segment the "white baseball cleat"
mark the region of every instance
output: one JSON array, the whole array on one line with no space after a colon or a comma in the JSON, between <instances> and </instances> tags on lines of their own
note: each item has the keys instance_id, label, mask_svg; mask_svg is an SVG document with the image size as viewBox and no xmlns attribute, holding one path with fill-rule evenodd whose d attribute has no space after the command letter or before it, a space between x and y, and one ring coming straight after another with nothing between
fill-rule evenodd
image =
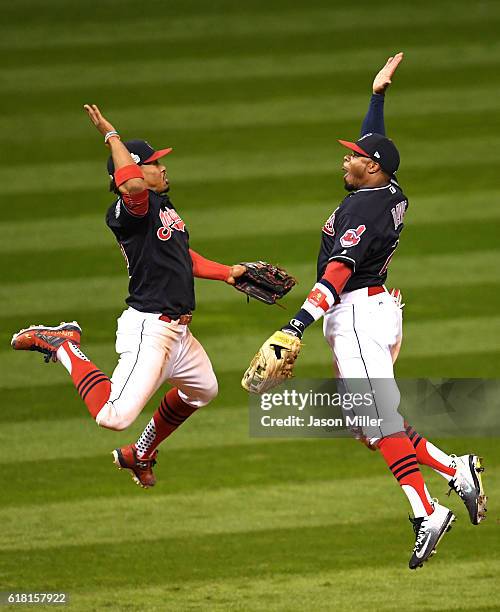
<instances>
[{"instance_id":1,"label":"white baseball cleat","mask_svg":"<svg viewBox=\"0 0 500 612\"><path fill-rule=\"evenodd\" d=\"M449 493L453 490L457 493L464 503L468 511L471 523L477 525L486 518L487 506L487 497L484 492L481 475L484 470L482 463L482 459L475 455L470 454L461 456L452 455L453 459L452 466L456 468L456 475L449 481L450 489Z\"/></svg>"},{"instance_id":2,"label":"white baseball cleat","mask_svg":"<svg viewBox=\"0 0 500 612\"><path fill-rule=\"evenodd\" d=\"M429 516L418 518L410 518L416 537L415 545L413 551L409 564L409 569L415 569L422 566L431 556L436 553L436 549L440 541L446 532L450 530L455 517L453 513L447 508L438 504L437 500L434 500L434 512Z\"/></svg>"}]
</instances>

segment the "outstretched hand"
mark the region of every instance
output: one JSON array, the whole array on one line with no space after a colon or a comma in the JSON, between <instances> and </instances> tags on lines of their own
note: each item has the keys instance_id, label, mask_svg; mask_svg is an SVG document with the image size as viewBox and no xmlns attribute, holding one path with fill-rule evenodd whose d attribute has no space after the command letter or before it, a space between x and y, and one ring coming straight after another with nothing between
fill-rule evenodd
<instances>
[{"instance_id":1,"label":"outstretched hand","mask_svg":"<svg viewBox=\"0 0 500 612\"><path fill-rule=\"evenodd\" d=\"M116 131L114 127L108 120L104 118L96 104L85 104L84 108L88 115L90 119L100 133L104 136L107 132Z\"/></svg>"},{"instance_id":2,"label":"outstretched hand","mask_svg":"<svg viewBox=\"0 0 500 612\"><path fill-rule=\"evenodd\" d=\"M376 75L373 82L373 94L384 94L386 90L392 82L392 78L398 66L402 61L404 56L403 52L398 52L394 57L389 57L386 63L380 71Z\"/></svg>"},{"instance_id":3,"label":"outstretched hand","mask_svg":"<svg viewBox=\"0 0 500 612\"><path fill-rule=\"evenodd\" d=\"M235 285L236 279L241 276L245 273L247 268L243 265L241 264L237 264L232 266L231 265L230 274L228 278L227 278L225 282L231 285Z\"/></svg>"}]
</instances>

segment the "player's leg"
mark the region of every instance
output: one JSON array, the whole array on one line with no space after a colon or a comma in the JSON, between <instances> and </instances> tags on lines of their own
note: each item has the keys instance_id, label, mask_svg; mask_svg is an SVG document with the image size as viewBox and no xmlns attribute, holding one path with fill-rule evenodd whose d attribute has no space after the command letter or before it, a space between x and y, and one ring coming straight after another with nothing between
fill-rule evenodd
<instances>
[{"instance_id":1,"label":"player's leg","mask_svg":"<svg viewBox=\"0 0 500 612\"><path fill-rule=\"evenodd\" d=\"M111 379L112 388L109 399L96 416L96 422L101 426L116 430L123 430L133 423L151 397L163 382L162 374L165 364L174 360L180 350L183 335L174 324L161 321L158 314L144 313L129 308L123 313L118 322L116 350L120 357Z\"/></svg>"},{"instance_id":2,"label":"player's leg","mask_svg":"<svg viewBox=\"0 0 500 612\"><path fill-rule=\"evenodd\" d=\"M394 318L391 303L379 304L378 296L354 303L337 306L331 314L326 315L324 325L325 336L333 350L336 366L341 377L347 386L361 384L364 380L372 387L382 382L384 386L394 384L392 359L389 347L393 344L392 339ZM407 496L416 517L427 516L433 512L432 502L417 463L415 450L406 433L402 417L397 412L400 397L394 392L390 396L391 406L375 405L378 413L370 416L389 417L388 428L383 420L382 426L376 430L365 431L373 446L377 443L383 457ZM373 299L377 301L377 308L374 313ZM374 398L380 395L375 388Z\"/></svg>"},{"instance_id":3,"label":"player's leg","mask_svg":"<svg viewBox=\"0 0 500 612\"><path fill-rule=\"evenodd\" d=\"M36 350L45 354L47 358L61 362L70 374L77 390L84 401L91 415L99 425L111 429L118 430L125 429L134 421L160 383L162 368L169 353L176 351L176 345L180 346L181 335L165 328L165 324L158 320L158 315L153 315L129 309L123 313L118 322L116 350L121 355L111 380L79 349L81 330L77 323L65 324L55 327L32 326L15 334L12 340L12 347L17 350Z\"/></svg>"},{"instance_id":4,"label":"player's leg","mask_svg":"<svg viewBox=\"0 0 500 612\"><path fill-rule=\"evenodd\" d=\"M405 430L415 449L417 460L420 464L429 466L439 474L444 477L450 486L450 490L454 490L462 500L468 512L471 523L477 525L486 518L487 506L487 497L484 491L481 475L484 470L481 458L474 454L468 454L460 456L448 455L418 433L405 421Z\"/></svg>"},{"instance_id":5,"label":"player's leg","mask_svg":"<svg viewBox=\"0 0 500 612\"><path fill-rule=\"evenodd\" d=\"M153 457L159 444L168 437L197 410L201 407L206 405L217 395L218 387L217 381L209 358L199 341L192 335L188 328L186 328L181 348L175 361L165 365L162 377L174 386L165 395L156 411L135 445L138 458L143 459Z\"/></svg>"},{"instance_id":6,"label":"player's leg","mask_svg":"<svg viewBox=\"0 0 500 612\"><path fill-rule=\"evenodd\" d=\"M456 471L453 460L453 456L447 454L419 434L405 421L404 423L406 432L415 449L417 460L420 464L429 466L442 476L448 481L455 475Z\"/></svg>"},{"instance_id":7,"label":"player's leg","mask_svg":"<svg viewBox=\"0 0 500 612\"><path fill-rule=\"evenodd\" d=\"M68 371L78 392L85 403L91 415L94 419L102 407L109 399L111 384L109 378L82 353L80 349L81 329L76 322L62 323L57 327L39 326L32 326L13 335L11 345L16 350L34 350L44 353L46 361L60 361Z\"/></svg>"},{"instance_id":8,"label":"player's leg","mask_svg":"<svg viewBox=\"0 0 500 612\"><path fill-rule=\"evenodd\" d=\"M325 336L332 348L339 373L347 383L365 378L373 386L382 383L382 388L393 383L393 363L390 347L395 344L398 333L398 315L393 299L386 293L371 297L364 297L362 291L351 296L324 319ZM381 413L385 427L381 427L379 435L371 429L366 433L372 444L376 443L385 461L406 495L414 513L413 523L416 539L410 563L410 569L416 568L428 559L444 534L449 529L454 517L451 511L431 499L418 465L415 450L405 430L403 419L397 413L398 395L392 392L384 396L389 399L375 407Z\"/></svg>"},{"instance_id":9,"label":"player's leg","mask_svg":"<svg viewBox=\"0 0 500 612\"><path fill-rule=\"evenodd\" d=\"M447 454L416 431L406 420L404 424L406 432L415 449L417 460L419 464L428 466L444 477L450 486L450 490L454 490L465 504L472 524L476 525L486 518L487 500L482 482L481 474L484 469L481 458L473 454L459 456ZM401 348L403 334L402 327L402 297L399 290L395 289L390 293L400 309L399 318L399 331L395 343L390 347L392 360L394 364Z\"/></svg>"}]
</instances>

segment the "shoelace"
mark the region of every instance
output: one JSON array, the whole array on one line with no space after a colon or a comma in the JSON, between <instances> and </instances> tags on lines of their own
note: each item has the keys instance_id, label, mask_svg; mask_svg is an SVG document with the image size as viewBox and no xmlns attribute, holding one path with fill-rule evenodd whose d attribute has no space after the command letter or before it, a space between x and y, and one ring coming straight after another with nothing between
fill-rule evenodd
<instances>
[{"instance_id":1,"label":"shoelace","mask_svg":"<svg viewBox=\"0 0 500 612\"><path fill-rule=\"evenodd\" d=\"M426 534L425 526L425 522L429 519L429 516L422 517L418 518L411 518L409 515L409 519L412 524L414 532L416 536L416 540L415 545L413 549L414 552L418 550L421 545ZM438 499L433 497L432 504L435 509L436 504L438 504Z\"/></svg>"},{"instance_id":2,"label":"shoelace","mask_svg":"<svg viewBox=\"0 0 500 612\"><path fill-rule=\"evenodd\" d=\"M456 459L456 455L450 455L453 459L450 466L456 469L457 471L455 475L449 482L449 489L447 493L448 498L450 496L452 491L454 491L458 494L461 499L465 499L465 494L460 484L457 482L458 466Z\"/></svg>"},{"instance_id":3,"label":"shoelace","mask_svg":"<svg viewBox=\"0 0 500 612\"><path fill-rule=\"evenodd\" d=\"M140 459L136 457L136 465L141 469L148 469L148 467L154 467L156 464L156 454L155 457L150 459Z\"/></svg>"},{"instance_id":4,"label":"shoelace","mask_svg":"<svg viewBox=\"0 0 500 612\"><path fill-rule=\"evenodd\" d=\"M422 544L425 534L425 529L421 529L426 517L418 518L414 518L408 517L412 525L416 538L415 547L414 545L413 552L417 551Z\"/></svg>"}]
</instances>

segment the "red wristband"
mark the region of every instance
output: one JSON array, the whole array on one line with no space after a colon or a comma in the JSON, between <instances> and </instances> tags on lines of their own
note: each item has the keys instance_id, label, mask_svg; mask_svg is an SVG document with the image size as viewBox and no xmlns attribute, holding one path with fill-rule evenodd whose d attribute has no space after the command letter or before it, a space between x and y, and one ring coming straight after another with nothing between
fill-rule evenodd
<instances>
[{"instance_id":1,"label":"red wristband","mask_svg":"<svg viewBox=\"0 0 500 612\"><path fill-rule=\"evenodd\" d=\"M114 176L114 180L117 187L118 187L127 181L133 178L140 178L144 179L143 173L140 167L136 164L131 164L120 168L115 171Z\"/></svg>"}]
</instances>

